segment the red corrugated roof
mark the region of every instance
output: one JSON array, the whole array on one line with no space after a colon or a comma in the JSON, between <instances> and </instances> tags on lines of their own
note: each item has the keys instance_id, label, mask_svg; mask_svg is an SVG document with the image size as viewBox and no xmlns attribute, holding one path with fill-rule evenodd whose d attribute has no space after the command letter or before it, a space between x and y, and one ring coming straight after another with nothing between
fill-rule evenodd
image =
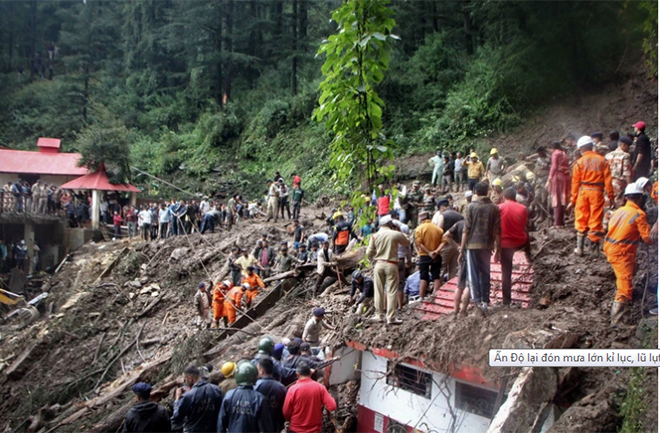
<instances>
[{"instance_id":1,"label":"red corrugated roof","mask_svg":"<svg viewBox=\"0 0 660 433\"><path fill-rule=\"evenodd\" d=\"M529 306L529 301L530 297L529 292L533 283L534 277L534 271L531 265L527 261L522 251L519 251L514 254L513 262L512 283L512 291L511 295L513 303L520 303L524 309ZM457 287L457 277L456 277L441 286L440 290L433 294L429 300L416 304L414 308L423 313L423 319L428 320L434 320L443 315L448 315L453 311L454 305L453 295ZM491 259L491 302L502 301L501 281L502 277L500 263L496 263Z\"/></svg>"},{"instance_id":2,"label":"red corrugated roof","mask_svg":"<svg viewBox=\"0 0 660 433\"><path fill-rule=\"evenodd\" d=\"M61 139L53 138L51 138L39 137L37 144L38 147L43 148L51 148L60 149L61 143Z\"/></svg>"},{"instance_id":3,"label":"red corrugated roof","mask_svg":"<svg viewBox=\"0 0 660 433\"><path fill-rule=\"evenodd\" d=\"M76 153L51 153L13 150L9 149L0 149L0 172L8 173L27 174L79 176L88 174L88 169L84 167L78 167L77 163L81 156Z\"/></svg>"},{"instance_id":4,"label":"red corrugated roof","mask_svg":"<svg viewBox=\"0 0 660 433\"><path fill-rule=\"evenodd\" d=\"M129 184L110 184L105 170L102 165L96 172L83 176L66 183L60 187L63 189L88 190L114 191L125 192L142 192L136 187Z\"/></svg>"}]
</instances>

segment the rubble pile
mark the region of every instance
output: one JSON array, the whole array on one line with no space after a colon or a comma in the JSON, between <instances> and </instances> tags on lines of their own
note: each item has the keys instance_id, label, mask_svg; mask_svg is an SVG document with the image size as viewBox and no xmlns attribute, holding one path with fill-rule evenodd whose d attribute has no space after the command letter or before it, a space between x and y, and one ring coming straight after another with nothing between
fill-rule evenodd
<instances>
[{"instance_id":1,"label":"rubble pile","mask_svg":"<svg viewBox=\"0 0 660 433\"><path fill-rule=\"evenodd\" d=\"M406 306L401 314L405 322L398 327L369 322L351 313L347 286L337 281L314 299L306 295L314 284L313 270L303 271L298 277L275 281L257 300L257 304L277 287L282 297L241 328L200 330L194 323L193 295L200 280L219 281L227 275L226 257L234 245L252 249L262 233L268 233L274 242L291 239L284 224L269 224L257 221L241 222L232 233L181 236L153 242L119 242L87 245L76 251L57 273L46 279L42 289L50 293L40 320L27 326L12 322L0 327L0 431L28 430L33 432L116 431L132 403L130 386L138 380L149 381L163 404L170 405L183 367L192 362L202 365L210 362L217 370L224 361L253 358L259 338L269 334L277 343L283 338L300 337L313 308L322 306L334 331L324 333L328 345L336 348L351 341L395 351L401 356L435 364L445 371L467 364L481 368L484 377L496 383L519 375L516 369L491 369L487 364L488 349L519 343L529 333L544 330L566 337L569 347L637 347L648 336L609 326L609 310L615 289L612 269L604 258L575 258L570 254L574 239L570 230L536 231L533 246L535 280L529 309L493 307L485 319L476 313L457 321L446 315L434 321L422 320L417 311ZM572 424L592 426L594 414L609 426L617 424L617 399L626 388L626 374L609 369L560 370L555 399L569 410ZM340 403L334 420L328 419L328 431L354 431L359 385L353 380L330 390ZM644 289L647 309L654 303L658 268L651 266L637 275L634 312L639 319ZM347 254L342 268L346 276L364 255L364 247ZM322 220L308 216L301 222L310 234L323 229ZM657 263L656 247L640 251L640 262Z\"/></svg>"}]
</instances>

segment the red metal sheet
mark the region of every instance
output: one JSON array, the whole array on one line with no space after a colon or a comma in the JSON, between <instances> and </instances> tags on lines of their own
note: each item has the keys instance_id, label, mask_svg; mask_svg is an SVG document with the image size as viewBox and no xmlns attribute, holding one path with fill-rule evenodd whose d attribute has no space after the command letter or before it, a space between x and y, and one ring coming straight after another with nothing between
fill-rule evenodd
<instances>
[{"instance_id":1,"label":"red metal sheet","mask_svg":"<svg viewBox=\"0 0 660 433\"><path fill-rule=\"evenodd\" d=\"M454 301L454 293L457 288L457 276L443 285L429 300L416 304L413 308L421 313L424 320L435 320L443 315L448 315L453 311ZM534 278L534 272L533 268L527 261L523 252L520 251L515 253L513 260L512 285L512 302L521 304L526 309L529 305L529 294ZM502 301L501 283L502 276L500 263L491 262L491 296L493 300Z\"/></svg>"},{"instance_id":2,"label":"red metal sheet","mask_svg":"<svg viewBox=\"0 0 660 433\"><path fill-rule=\"evenodd\" d=\"M74 153L60 153L23 151L6 149L0 149L0 172L22 174L58 175L67 176L81 176L88 173L87 167L78 167L77 163L81 155Z\"/></svg>"},{"instance_id":3,"label":"red metal sheet","mask_svg":"<svg viewBox=\"0 0 660 433\"><path fill-rule=\"evenodd\" d=\"M62 189L87 190L115 191L126 192L141 192L138 188L129 184L111 184L108 179L106 172L102 165L96 172L86 175L68 182L61 186Z\"/></svg>"},{"instance_id":4,"label":"red metal sheet","mask_svg":"<svg viewBox=\"0 0 660 433\"><path fill-rule=\"evenodd\" d=\"M39 152L46 153L58 153L61 146L61 139L53 138L39 137L37 144L39 148Z\"/></svg>"}]
</instances>

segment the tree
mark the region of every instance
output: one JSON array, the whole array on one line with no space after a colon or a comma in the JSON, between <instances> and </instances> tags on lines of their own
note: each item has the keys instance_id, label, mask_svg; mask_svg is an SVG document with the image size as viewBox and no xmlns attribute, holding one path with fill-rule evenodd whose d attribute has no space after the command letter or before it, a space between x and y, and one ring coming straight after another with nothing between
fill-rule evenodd
<instances>
[{"instance_id":1,"label":"tree","mask_svg":"<svg viewBox=\"0 0 660 433\"><path fill-rule=\"evenodd\" d=\"M389 0L346 0L331 16L337 24L337 32L321 44L318 54L325 54L326 59L322 69L325 79L320 85L321 95L319 99L320 106L314 111L314 119L325 122L326 129L333 133L330 166L334 169L339 180L347 181L364 177L371 187L377 181L381 181L393 172L394 166L380 164L392 155L391 144L382 132L382 114L385 103L377 94L376 87L383 79L390 62L390 41L400 38L390 33L395 25L392 12L387 6Z\"/></svg>"},{"instance_id":2,"label":"tree","mask_svg":"<svg viewBox=\"0 0 660 433\"><path fill-rule=\"evenodd\" d=\"M77 145L81 157L77 165L88 167L90 171L96 171L104 163L108 175L109 181L114 184L129 183L131 178L129 153L130 149L130 133L122 123L111 115L104 106L92 105L90 112L90 118L95 122L82 131L78 138Z\"/></svg>"}]
</instances>

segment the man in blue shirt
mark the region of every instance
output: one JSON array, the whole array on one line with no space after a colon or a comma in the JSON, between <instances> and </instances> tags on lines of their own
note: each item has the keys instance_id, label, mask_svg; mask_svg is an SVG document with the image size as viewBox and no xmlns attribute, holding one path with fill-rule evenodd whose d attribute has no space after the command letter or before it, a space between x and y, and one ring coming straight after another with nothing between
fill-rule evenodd
<instances>
[{"instance_id":1,"label":"man in blue shirt","mask_svg":"<svg viewBox=\"0 0 660 433\"><path fill-rule=\"evenodd\" d=\"M191 365L184 370L184 380L186 384L190 389L184 393L183 388L178 388L176 392L173 415L171 419L173 429L183 424L183 433L197 433L210 432L214 431L223 399L222 392L219 387L208 382L201 377L201 373L198 367Z\"/></svg>"},{"instance_id":2,"label":"man in blue shirt","mask_svg":"<svg viewBox=\"0 0 660 433\"><path fill-rule=\"evenodd\" d=\"M256 382L255 390L263 394L266 399L270 412L275 433L283 431L285 420L283 414L283 409L284 401L286 396L287 388L273 377L274 368L274 364L272 360L268 358L262 358L257 365L260 379Z\"/></svg>"}]
</instances>

